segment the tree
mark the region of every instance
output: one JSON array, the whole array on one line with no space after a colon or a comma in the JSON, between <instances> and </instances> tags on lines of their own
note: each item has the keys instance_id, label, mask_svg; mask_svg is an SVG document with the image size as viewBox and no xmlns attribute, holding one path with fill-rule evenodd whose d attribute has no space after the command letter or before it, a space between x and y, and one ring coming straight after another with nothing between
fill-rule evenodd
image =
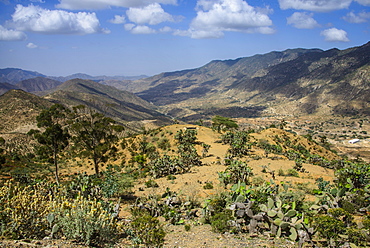
<instances>
[{"instance_id":1,"label":"tree","mask_svg":"<svg viewBox=\"0 0 370 248\"><path fill-rule=\"evenodd\" d=\"M217 115L212 118L212 127L218 131L220 134L221 130L237 129L238 127L237 123L233 120L227 117L223 117Z\"/></svg>"},{"instance_id":2,"label":"tree","mask_svg":"<svg viewBox=\"0 0 370 248\"><path fill-rule=\"evenodd\" d=\"M113 155L117 149L114 144L119 140L117 134L123 131L123 126L115 124L114 120L92 110L83 105L80 105L73 108L74 110L74 119L71 125L71 130L73 134L72 139L74 142L74 146L78 151L78 156L82 158L90 158L93 162L96 176L99 176L99 164L107 162L109 157Z\"/></svg>"},{"instance_id":3,"label":"tree","mask_svg":"<svg viewBox=\"0 0 370 248\"><path fill-rule=\"evenodd\" d=\"M5 155L3 155L4 151L3 147L2 149L1 146L3 146L5 143L5 139L1 137L0 136L0 169L4 163L5 165L6 159Z\"/></svg>"},{"instance_id":4,"label":"tree","mask_svg":"<svg viewBox=\"0 0 370 248\"><path fill-rule=\"evenodd\" d=\"M69 110L60 104L55 104L48 109L42 111L36 118L37 122L37 126L40 128L44 128L44 131L36 130L30 130L29 134L34 136L35 138L41 145L38 150L38 154L42 157L46 158L50 162L54 164L55 170L55 175L56 183L60 184L59 183L58 166L58 156L68 145L70 136L68 130L64 125L66 122L66 116Z\"/></svg>"}]
</instances>

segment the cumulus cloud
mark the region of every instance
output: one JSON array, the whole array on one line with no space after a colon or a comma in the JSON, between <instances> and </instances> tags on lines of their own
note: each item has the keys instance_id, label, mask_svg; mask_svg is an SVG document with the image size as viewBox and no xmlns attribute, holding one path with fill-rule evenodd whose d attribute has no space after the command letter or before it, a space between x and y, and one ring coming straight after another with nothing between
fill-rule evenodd
<instances>
[{"instance_id":1,"label":"cumulus cloud","mask_svg":"<svg viewBox=\"0 0 370 248\"><path fill-rule=\"evenodd\" d=\"M33 43L29 43L25 46L28 48L33 49L39 47L35 44Z\"/></svg>"},{"instance_id":2,"label":"cumulus cloud","mask_svg":"<svg viewBox=\"0 0 370 248\"><path fill-rule=\"evenodd\" d=\"M347 14L347 15L343 17L344 20L350 23L363 23L368 21L369 18L370 20L370 12L362 12L357 15L352 11Z\"/></svg>"},{"instance_id":3,"label":"cumulus cloud","mask_svg":"<svg viewBox=\"0 0 370 248\"><path fill-rule=\"evenodd\" d=\"M320 12L328 12L341 9L345 9L348 8L352 1L353 0L279 0L280 8L284 10L289 9L306 10Z\"/></svg>"},{"instance_id":4,"label":"cumulus cloud","mask_svg":"<svg viewBox=\"0 0 370 248\"><path fill-rule=\"evenodd\" d=\"M327 29L321 32L321 35L325 37L325 41L334 42L348 42L349 40L347 37L347 32L343 30L335 28L329 28L331 29Z\"/></svg>"},{"instance_id":5,"label":"cumulus cloud","mask_svg":"<svg viewBox=\"0 0 370 248\"><path fill-rule=\"evenodd\" d=\"M124 26L126 30L131 32L133 34L152 34L157 33L157 31L145 25L125 24L127 25Z\"/></svg>"},{"instance_id":6,"label":"cumulus cloud","mask_svg":"<svg viewBox=\"0 0 370 248\"><path fill-rule=\"evenodd\" d=\"M108 21L114 24L121 24L125 23L125 16L121 15L115 15L113 19L112 19Z\"/></svg>"},{"instance_id":7,"label":"cumulus cloud","mask_svg":"<svg viewBox=\"0 0 370 248\"><path fill-rule=\"evenodd\" d=\"M168 4L176 5L177 4L177 0L59 0L60 3L55 7L60 8L75 10L82 9L103 9L108 8L112 6L119 7L128 7L126 8L135 7L143 7L153 3Z\"/></svg>"},{"instance_id":8,"label":"cumulus cloud","mask_svg":"<svg viewBox=\"0 0 370 248\"><path fill-rule=\"evenodd\" d=\"M12 16L12 23L10 24L20 31L27 31L46 34L89 34L103 32L109 32L101 28L95 13L91 13L81 12L75 13L59 10L48 10L32 4L26 7L21 5L16 5L15 12Z\"/></svg>"},{"instance_id":9,"label":"cumulus cloud","mask_svg":"<svg viewBox=\"0 0 370 248\"><path fill-rule=\"evenodd\" d=\"M192 21L189 30L185 31L178 31L174 33L177 35L186 35L195 38L219 38L223 36L225 31L229 31L251 33L258 33L269 34L274 33L273 28L269 27L273 24L267 14L272 12L269 8L265 9L260 9L252 7L246 2L242 0L221 0L215 1L203 0L199 0L196 7L197 15Z\"/></svg>"},{"instance_id":10,"label":"cumulus cloud","mask_svg":"<svg viewBox=\"0 0 370 248\"><path fill-rule=\"evenodd\" d=\"M174 18L169 14L164 11L160 4L156 3L154 3L149 5L142 8L131 8L125 12L127 15L129 20L135 23L139 24L143 24L156 25L160 23L168 21L173 22L174 22Z\"/></svg>"},{"instance_id":11,"label":"cumulus cloud","mask_svg":"<svg viewBox=\"0 0 370 248\"><path fill-rule=\"evenodd\" d=\"M309 14L305 12L295 12L291 16L287 18L287 23L292 26L299 29L312 29L320 26L317 22L312 16L313 16L313 13Z\"/></svg>"},{"instance_id":12,"label":"cumulus cloud","mask_svg":"<svg viewBox=\"0 0 370 248\"><path fill-rule=\"evenodd\" d=\"M362 5L366 6L370 6L370 0L354 0L357 2Z\"/></svg>"},{"instance_id":13,"label":"cumulus cloud","mask_svg":"<svg viewBox=\"0 0 370 248\"><path fill-rule=\"evenodd\" d=\"M23 32L15 30L9 29L6 28L1 25L0 26L0 40L3 41L12 41L25 40L27 37Z\"/></svg>"}]
</instances>

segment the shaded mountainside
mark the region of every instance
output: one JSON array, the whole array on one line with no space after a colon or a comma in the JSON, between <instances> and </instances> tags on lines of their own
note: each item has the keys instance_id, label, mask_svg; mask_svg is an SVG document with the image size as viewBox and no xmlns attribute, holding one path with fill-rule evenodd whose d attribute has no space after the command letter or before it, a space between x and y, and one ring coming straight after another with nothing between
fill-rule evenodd
<instances>
[{"instance_id":1,"label":"shaded mountainside","mask_svg":"<svg viewBox=\"0 0 370 248\"><path fill-rule=\"evenodd\" d=\"M361 47L349 49L342 51L336 49L330 50L320 53L312 53L303 55L294 60L268 68L266 75L252 78L245 77L237 81L229 87L230 93L236 97L245 101L249 101L254 104L262 105L267 100L274 105L276 109L284 105L298 113L309 114L319 113L325 111L336 114L349 115L363 114L368 115L370 114L370 43Z\"/></svg>"},{"instance_id":2,"label":"shaded mountainside","mask_svg":"<svg viewBox=\"0 0 370 248\"><path fill-rule=\"evenodd\" d=\"M126 91L122 91L110 86L100 84L90 80L74 79L65 82L56 88L51 90L48 95L44 96L47 99L56 102L58 102L70 107L82 104L87 106L112 118L119 122L131 121L154 120L164 123L170 123L169 119L155 110L155 106L138 97L132 93Z\"/></svg>"},{"instance_id":3,"label":"shaded mountainside","mask_svg":"<svg viewBox=\"0 0 370 248\"><path fill-rule=\"evenodd\" d=\"M36 116L40 114L42 110L48 108L53 104L51 102L35 95L26 92L22 90L11 90L0 96L0 132L2 133L7 132L11 132L18 129L28 125L35 125L36 121Z\"/></svg>"},{"instance_id":4,"label":"shaded mountainside","mask_svg":"<svg viewBox=\"0 0 370 248\"><path fill-rule=\"evenodd\" d=\"M370 114L370 89L368 84L370 77L370 43L361 46L343 50L333 49L325 51L317 49L291 49L281 52L273 52L235 60L213 61L202 67L195 69L164 73L138 81L128 82L122 87L134 92L142 98L160 107L163 112L186 121L209 117L216 114L232 117L253 117L271 115L339 114L343 115Z\"/></svg>"},{"instance_id":5,"label":"shaded mountainside","mask_svg":"<svg viewBox=\"0 0 370 248\"><path fill-rule=\"evenodd\" d=\"M58 77L48 77L50 78L58 81L63 82L74 79L79 78L79 79L92 80L98 82L102 81L117 80L136 80L141 79L147 77L146 75L134 76L104 76L106 75L98 76L92 76L87 74L81 73L78 73L63 77L62 76Z\"/></svg>"},{"instance_id":6,"label":"shaded mountainside","mask_svg":"<svg viewBox=\"0 0 370 248\"><path fill-rule=\"evenodd\" d=\"M35 78L34 78L23 80L16 84L15 85L19 88L25 91L30 92L36 92L49 90L54 88L62 84L61 82L47 78L41 77L37 77Z\"/></svg>"},{"instance_id":7,"label":"shaded mountainside","mask_svg":"<svg viewBox=\"0 0 370 248\"><path fill-rule=\"evenodd\" d=\"M301 54L315 52L319 52L322 50L314 49L310 50L302 49L293 49L282 52L273 52L266 54L232 60L227 60L223 61L217 60L211 62L200 68L180 71L163 73L140 81L133 82L137 88L134 90L140 97L157 105L163 105L181 102L193 98L205 97L211 93L222 91L238 79L245 76L251 77L258 71L273 65L297 58Z\"/></svg>"},{"instance_id":8,"label":"shaded mountainside","mask_svg":"<svg viewBox=\"0 0 370 248\"><path fill-rule=\"evenodd\" d=\"M0 83L0 95L1 95L5 93L10 90L15 89L20 89L16 86L8 83Z\"/></svg>"},{"instance_id":9,"label":"shaded mountainside","mask_svg":"<svg viewBox=\"0 0 370 248\"><path fill-rule=\"evenodd\" d=\"M37 72L29 71L16 68L6 68L4 69L0 69L0 82L5 83L15 84L23 80L24 80L37 77L46 77L46 76Z\"/></svg>"}]
</instances>

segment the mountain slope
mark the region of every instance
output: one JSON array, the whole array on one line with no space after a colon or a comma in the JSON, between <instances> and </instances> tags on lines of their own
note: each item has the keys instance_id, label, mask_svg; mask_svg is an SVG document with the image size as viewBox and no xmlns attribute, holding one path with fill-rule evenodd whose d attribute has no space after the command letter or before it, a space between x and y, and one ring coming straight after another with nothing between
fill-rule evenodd
<instances>
[{"instance_id":1,"label":"mountain slope","mask_svg":"<svg viewBox=\"0 0 370 248\"><path fill-rule=\"evenodd\" d=\"M20 89L16 86L8 83L0 83L0 95L1 95L5 93L10 90L15 89Z\"/></svg>"},{"instance_id":2,"label":"mountain slope","mask_svg":"<svg viewBox=\"0 0 370 248\"><path fill-rule=\"evenodd\" d=\"M90 80L74 79L65 82L56 88L50 91L49 95L43 96L47 99L64 104L70 107L82 104L87 106L110 117L111 117L120 122L131 121L151 120L158 119L160 122L169 123L169 119L155 110L155 107L151 104L138 97L132 93L126 91L122 91L110 86L100 84Z\"/></svg>"},{"instance_id":3,"label":"mountain slope","mask_svg":"<svg viewBox=\"0 0 370 248\"><path fill-rule=\"evenodd\" d=\"M0 82L10 83L11 84L15 84L23 80L24 80L37 77L46 77L46 76L37 72L29 71L16 68L7 68L3 69L0 69Z\"/></svg>"},{"instance_id":4,"label":"mountain slope","mask_svg":"<svg viewBox=\"0 0 370 248\"><path fill-rule=\"evenodd\" d=\"M286 110L284 114L287 114L293 110L299 114L329 113L354 115L359 114L370 115L370 85L368 84L370 77L370 43L363 46L342 51L335 49L329 50L318 54L312 53L303 55L294 60L279 64L269 68L264 76L251 78L245 77L231 85L229 94L233 95L237 98L242 99L247 99L250 104L264 105L268 100L271 106L269 111L284 113L282 105Z\"/></svg>"},{"instance_id":5,"label":"mountain slope","mask_svg":"<svg viewBox=\"0 0 370 248\"><path fill-rule=\"evenodd\" d=\"M370 43L361 46L343 50L333 49L325 51L317 49L292 49L281 52L276 52L233 60L219 61L213 61L202 67L195 69L174 72L164 73L125 85L142 98L161 107L162 111L176 118L181 118L186 121L209 117L216 114L232 117L252 117L268 115L296 115L319 114L346 114L350 115L370 113L369 102L369 89Z\"/></svg>"},{"instance_id":6,"label":"mountain slope","mask_svg":"<svg viewBox=\"0 0 370 248\"><path fill-rule=\"evenodd\" d=\"M301 54L315 52L321 52L321 50L315 49L291 49L283 52L273 52L266 54L232 60L227 60L223 61L217 60L211 62L202 67L195 69L163 73L146 79L133 82L137 87L134 91L142 98L157 105L165 105L187 100L187 99L204 97L210 94L224 90L235 81L242 77L247 76L251 77L259 71L270 66L297 58Z\"/></svg>"},{"instance_id":7,"label":"mountain slope","mask_svg":"<svg viewBox=\"0 0 370 248\"><path fill-rule=\"evenodd\" d=\"M35 78L34 78L23 80L16 84L15 85L19 88L25 91L30 92L36 92L48 90L52 89L62 84L61 82L47 78L41 77L37 77Z\"/></svg>"},{"instance_id":8,"label":"mountain slope","mask_svg":"<svg viewBox=\"0 0 370 248\"><path fill-rule=\"evenodd\" d=\"M20 90L11 90L0 96L0 133L8 132L12 132L20 128L28 125L35 126L36 120L36 116L39 115L42 110L50 107L52 103L42 98L27 92Z\"/></svg>"},{"instance_id":9,"label":"mountain slope","mask_svg":"<svg viewBox=\"0 0 370 248\"><path fill-rule=\"evenodd\" d=\"M101 81L118 80L136 80L147 77L146 75L134 76L104 76L106 75L100 76L92 76L87 74L81 73L77 73L68 76L62 77L48 77L50 78L58 81L63 82L74 79L78 78L80 79L91 80L99 82Z\"/></svg>"}]
</instances>

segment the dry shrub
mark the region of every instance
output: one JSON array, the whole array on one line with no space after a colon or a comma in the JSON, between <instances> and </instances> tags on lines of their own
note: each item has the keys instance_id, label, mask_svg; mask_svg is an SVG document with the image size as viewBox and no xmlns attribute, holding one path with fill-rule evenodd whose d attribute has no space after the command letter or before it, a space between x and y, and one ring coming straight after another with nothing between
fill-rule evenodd
<instances>
[{"instance_id":1,"label":"dry shrub","mask_svg":"<svg viewBox=\"0 0 370 248\"><path fill-rule=\"evenodd\" d=\"M8 180L0 189L0 212L1 234L6 237L15 239L26 238L42 238L46 236L48 224L46 217L51 211L51 197L46 190L48 188L45 183L41 183L31 186L22 187L17 183Z\"/></svg>"}]
</instances>

